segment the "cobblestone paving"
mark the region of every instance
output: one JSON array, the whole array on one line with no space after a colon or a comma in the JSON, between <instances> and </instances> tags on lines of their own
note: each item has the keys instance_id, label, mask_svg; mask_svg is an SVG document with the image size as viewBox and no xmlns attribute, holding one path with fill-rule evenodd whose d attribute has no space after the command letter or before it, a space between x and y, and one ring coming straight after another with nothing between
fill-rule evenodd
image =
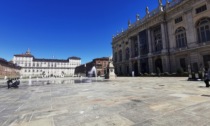
<instances>
[{"instance_id":1,"label":"cobblestone paving","mask_svg":"<svg viewBox=\"0 0 210 126\"><path fill-rule=\"evenodd\" d=\"M0 125L3 126L210 126L210 88L205 88L204 82L198 81L189 81L185 78L146 77L146 78L141 77L129 78L119 78L103 82L99 81L90 83L73 83L80 81L70 80L59 80L46 82L40 81L34 81L29 86L28 82L21 82L19 89L7 89L6 84L4 86L1 82L0 89Z\"/></svg>"}]
</instances>

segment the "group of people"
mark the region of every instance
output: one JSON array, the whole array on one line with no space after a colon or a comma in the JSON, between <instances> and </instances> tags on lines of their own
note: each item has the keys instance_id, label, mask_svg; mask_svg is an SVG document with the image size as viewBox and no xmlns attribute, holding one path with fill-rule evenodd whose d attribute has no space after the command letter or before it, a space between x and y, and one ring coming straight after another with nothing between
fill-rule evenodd
<instances>
[{"instance_id":1,"label":"group of people","mask_svg":"<svg viewBox=\"0 0 210 126\"><path fill-rule=\"evenodd\" d=\"M20 83L20 82L19 78L15 78L13 79L8 79L7 82L8 89L12 87L14 88L18 88L18 86Z\"/></svg>"},{"instance_id":2,"label":"group of people","mask_svg":"<svg viewBox=\"0 0 210 126\"><path fill-rule=\"evenodd\" d=\"M206 87L209 87L210 85L209 86L210 76L210 67L209 69L205 69L204 76L204 81L206 85Z\"/></svg>"}]
</instances>

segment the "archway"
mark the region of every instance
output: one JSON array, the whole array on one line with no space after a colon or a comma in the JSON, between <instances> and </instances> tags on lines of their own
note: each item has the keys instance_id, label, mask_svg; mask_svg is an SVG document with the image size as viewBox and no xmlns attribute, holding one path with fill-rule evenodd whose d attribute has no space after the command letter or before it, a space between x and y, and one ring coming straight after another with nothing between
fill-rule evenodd
<instances>
[{"instance_id":1,"label":"archway","mask_svg":"<svg viewBox=\"0 0 210 126\"><path fill-rule=\"evenodd\" d=\"M148 59L146 57L145 59L141 59L140 64L141 69L141 73L145 74L143 73L149 73L148 66Z\"/></svg>"},{"instance_id":2,"label":"archway","mask_svg":"<svg viewBox=\"0 0 210 126\"><path fill-rule=\"evenodd\" d=\"M133 62L133 67L134 75L137 76L138 76L139 72L138 69L138 62L136 61Z\"/></svg>"}]
</instances>

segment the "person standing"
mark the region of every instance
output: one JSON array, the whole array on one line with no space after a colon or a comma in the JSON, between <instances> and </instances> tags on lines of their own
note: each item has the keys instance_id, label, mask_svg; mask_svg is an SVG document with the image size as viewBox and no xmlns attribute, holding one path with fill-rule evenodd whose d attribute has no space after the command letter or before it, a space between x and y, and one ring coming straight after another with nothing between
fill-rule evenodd
<instances>
[{"instance_id":1,"label":"person standing","mask_svg":"<svg viewBox=\"0 0 210 126\"><path fill-rule=\"evenodd\" d=\"M209 87L210 73L210 67L208 70L206 69L204 77L204 81L206 85L206 87Z\"/></svg>"}]
</instances>

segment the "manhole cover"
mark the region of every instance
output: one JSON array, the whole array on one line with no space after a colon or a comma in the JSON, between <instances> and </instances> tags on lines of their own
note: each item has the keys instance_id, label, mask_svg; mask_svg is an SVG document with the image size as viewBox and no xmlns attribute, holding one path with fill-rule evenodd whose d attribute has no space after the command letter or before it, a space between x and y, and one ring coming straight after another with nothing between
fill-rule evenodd
<instances>
[{"instance_id":1,"label":"manhole cover","mask_svg":"<svg viewBox=\"0 0 210 126\"><path fill-rule=\"evenodd\" d=\"M210 95L200 95L206 97L210 97Z\"/></svg>"}]
</instances>

